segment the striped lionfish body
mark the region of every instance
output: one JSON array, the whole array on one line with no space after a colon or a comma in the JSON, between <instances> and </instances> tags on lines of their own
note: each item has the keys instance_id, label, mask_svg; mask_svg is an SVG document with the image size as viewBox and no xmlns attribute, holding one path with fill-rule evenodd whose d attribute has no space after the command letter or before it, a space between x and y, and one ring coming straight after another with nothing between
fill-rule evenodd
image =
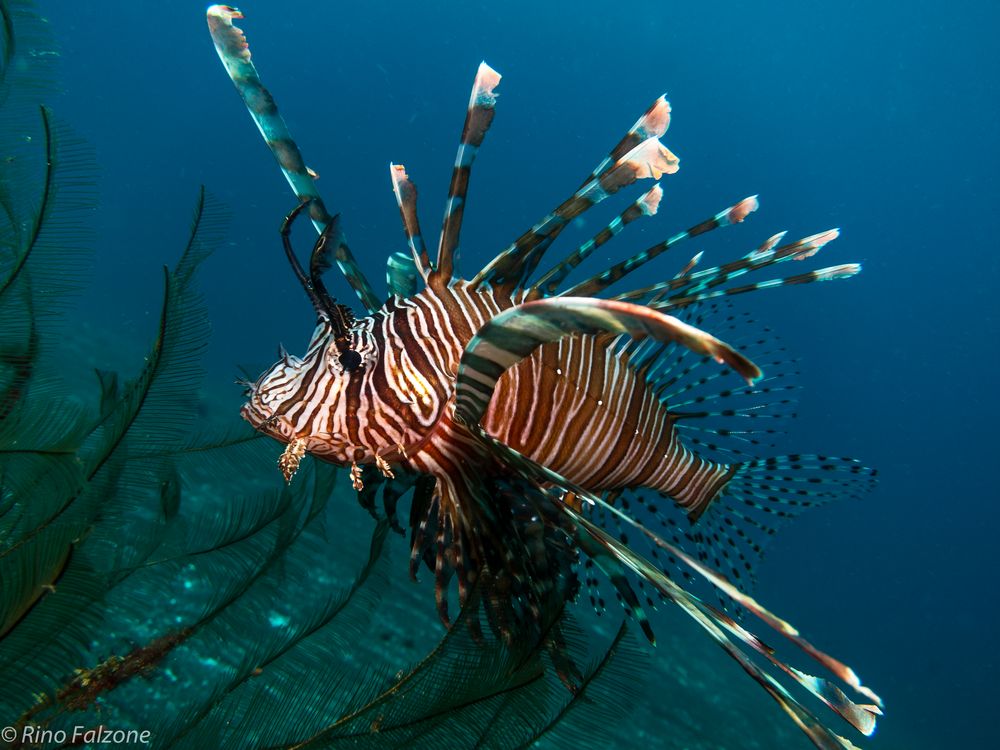
<instances>
[{"instance_id":1,"label":"striped lionfish body","mask_svg":"<svg viewBox=\"0 0 1000 750\"><path fill-rule=\"evenodd\" d=\"M567 225L594 205L638 182L677 172L678 160L659 140L669 125L670 107L661 96L566 200L503 250L470 280L455 276L460 228L473 162L493 119L499 75L484 63L476 76L456 160L436 257L432 261L417 219L417 191L402 165L389 168L410 252L388 259L388 300L377 294L348 249L338 218L328 214L296 146L254 68L244 35L232 22L242 16L229 6L211 6L208 21L220 57L300 201L281 227L285 253L316 311L318 324L304 357L287 355L249 386L243 415L253 426L287 445L278 464L289 482L305 453L349 468L360 502L374 514L379 492L387 516L401 532L395 504L410 491L410 574L425 565L433 571L439 615L449 625L449 588L454 579L462 609L483 612L491 628L509 641L541 629L547 615L578 595L581 568L596 603L599 570L652 641L652 632L633 584L651 588L695 619L795 720L819 748L850 748L854 745L833 733L736 645L743 643L869 735L881 701L843 664L816 649L749 596L753 564L781 520L834 497L862 492L873 474L853 460L813 455L759 456L774 420L790 401L780 358L764 337L753 346L780 374L766 376L749 357L704 330L714 319L735 332L728 297L760 289L851 277L861 269L853 263L739 284L739 277L790 261L807 260L838 235L835 229L787 243L779 233L733 261L699 270L700 253L663 281L610 297L598 296L614 283L691 237L741 222L758 207L756 197L747 198L676 235L566 289L568 274L631 222L656 213L662 194L658 183L637 198L600 232L536 275L542 257ZM695 576L713 585L723 603L760 617L873 703L856 705L833 683L787 666L731 616L690 589ZM368 312L358 319L327 292L321 276L336 262ZM292 222L306 210L320 234L305 269L289 241ZM626 532L648 545L648 557L628 545Z\"/></svg>"}]
</instances>

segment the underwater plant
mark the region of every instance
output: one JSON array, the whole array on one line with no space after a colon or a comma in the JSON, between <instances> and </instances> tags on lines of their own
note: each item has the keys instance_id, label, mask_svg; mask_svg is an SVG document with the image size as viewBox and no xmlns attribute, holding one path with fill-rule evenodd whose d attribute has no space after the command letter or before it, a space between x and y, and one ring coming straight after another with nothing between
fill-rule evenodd
<instances>
[{"instance_id":1,"label":"underwater plant","mask_svg":"<svg viewBox=\"0 0 1000 750\"><path fill-rule=\"evenodd\" d=\"M0 0L0 441L0 747L51 748L110 742L124 746L167 748L482 747L572 746L611 733L620 700L636 702L644 660L624 624L601 643L578 632L561 605L543 612L538 637L512 645L473 627L451 628L421 659L368 640L374 613L391 583L386 539L392 520L383 517L366 532L361 556L330 562L329 500L337 487L335 467L305 459L292 486L271 472L267 440L241 422L208 425L199 415L200 359L208 342L209 322L196 283L198 267L224 236L226 212L202 189L178 263L164 271L163 297L154 342L130 379L99 368L88 383L66 377L66 351L58 314L83 273L93 235L86 227L95 204L92 157L44 105L55 53L46 25L26 1ZM556 630L562 645L558 664L547 646ZM571 668L575 690L567 691L557 676ZM471 622L476 613L466 609L456 622Z\"/></svg>"}]
</instances>

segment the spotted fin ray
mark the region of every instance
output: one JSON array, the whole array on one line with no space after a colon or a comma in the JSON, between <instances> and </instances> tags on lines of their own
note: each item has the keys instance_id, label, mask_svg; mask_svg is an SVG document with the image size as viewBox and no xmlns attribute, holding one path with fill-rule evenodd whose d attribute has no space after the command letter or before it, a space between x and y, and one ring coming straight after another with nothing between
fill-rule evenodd
<instances>
[{"instance_id":1,"label":"spotted fin ray","mask_svg":"<svg viewBox=\"0 0 1000 750\"><path fill-rule=\"evenodd\" d=\"M638 606L631 588L622 583L622 566L650 584L694 619L787 711L818 748L854 748L852 743L828 730L809 710L800 704L776 680L753 663L735 644L731 637L750 647L825 703L864 734L872 733L881 702L875 694L861 684L851 669L806 642L791 625L773 615L721 575L662 538L628 514L491 437L479 424L501 375L541 345L573 332L595 333L599 328L617 333L626 330L641 338L652 335L674 340L651 321L649 308L628 305L620 308L605 300L558 298L527 303L488 322L466 347L459 369L455 418L512 468L537 481L540 487L551 486L552 501L572 520L585 543L581 545L610 575L614 584L633 610ZM838 687L824 678L813 677L777 659L771 649L731 617L691 595L660 570L589 520L568 497L578 498L613 515L683 563L792 642L873 703L858 705L849 700Z\"/></svg>"}]
</instances>

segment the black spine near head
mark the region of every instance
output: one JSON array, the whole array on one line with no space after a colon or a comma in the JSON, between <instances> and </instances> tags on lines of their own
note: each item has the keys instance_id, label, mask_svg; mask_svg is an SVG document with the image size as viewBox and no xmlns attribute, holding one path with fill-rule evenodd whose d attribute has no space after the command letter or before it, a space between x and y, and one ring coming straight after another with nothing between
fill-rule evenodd
<instances>
[{"instance_id":1,"label":"black spine near head","mask_svg":"<svg viewBox=\"0 0 1000 750\"><path fill-rule=\"evenodd\" d=\"M294 252L290 237L292 225L297 217L312 201L308 199L298 204L284 219L280 231L286 256L297 278L309 297L319 317L329 323L334 334L334 341L339 353L338 359L345 371L352 372L362 365L362 357L350 346L350 328L354 320L352 312L331 297L321 278L322 273L331 266L330 259L343 240L339 225L339 216L335 216L329 221L315 244L310 257L310 272L307 276Z\"/></svg>"}]
</instances>

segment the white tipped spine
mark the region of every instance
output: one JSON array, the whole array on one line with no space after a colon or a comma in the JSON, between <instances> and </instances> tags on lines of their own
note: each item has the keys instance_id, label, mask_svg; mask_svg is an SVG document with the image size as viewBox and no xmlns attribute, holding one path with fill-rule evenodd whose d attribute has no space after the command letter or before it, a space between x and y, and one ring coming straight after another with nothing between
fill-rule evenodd
<instances>
[{"instance_id":1,"label":"white tipped spine","mask_svg":"<svg viewBox=\"0 0 1000 750\"><path fill-rule=\"evenodd\" d=\"M663 194L662 188L658 182L655 186L638 199L637 204L642 211L644 215L652 216L657 213Z\"/></svg>"},{"instance_id":2,"label":"white tipped spine","mask_svg":"<svg viewBox=\"0 0 1000 750\"><path fill-rule=\"evenodd\" d=\"M491 108L495 106L498 94L493 91L499 84L502 76L483 60L478 68L469 102L470 109L476 106Z\"/></svg>"}]
</instances>

